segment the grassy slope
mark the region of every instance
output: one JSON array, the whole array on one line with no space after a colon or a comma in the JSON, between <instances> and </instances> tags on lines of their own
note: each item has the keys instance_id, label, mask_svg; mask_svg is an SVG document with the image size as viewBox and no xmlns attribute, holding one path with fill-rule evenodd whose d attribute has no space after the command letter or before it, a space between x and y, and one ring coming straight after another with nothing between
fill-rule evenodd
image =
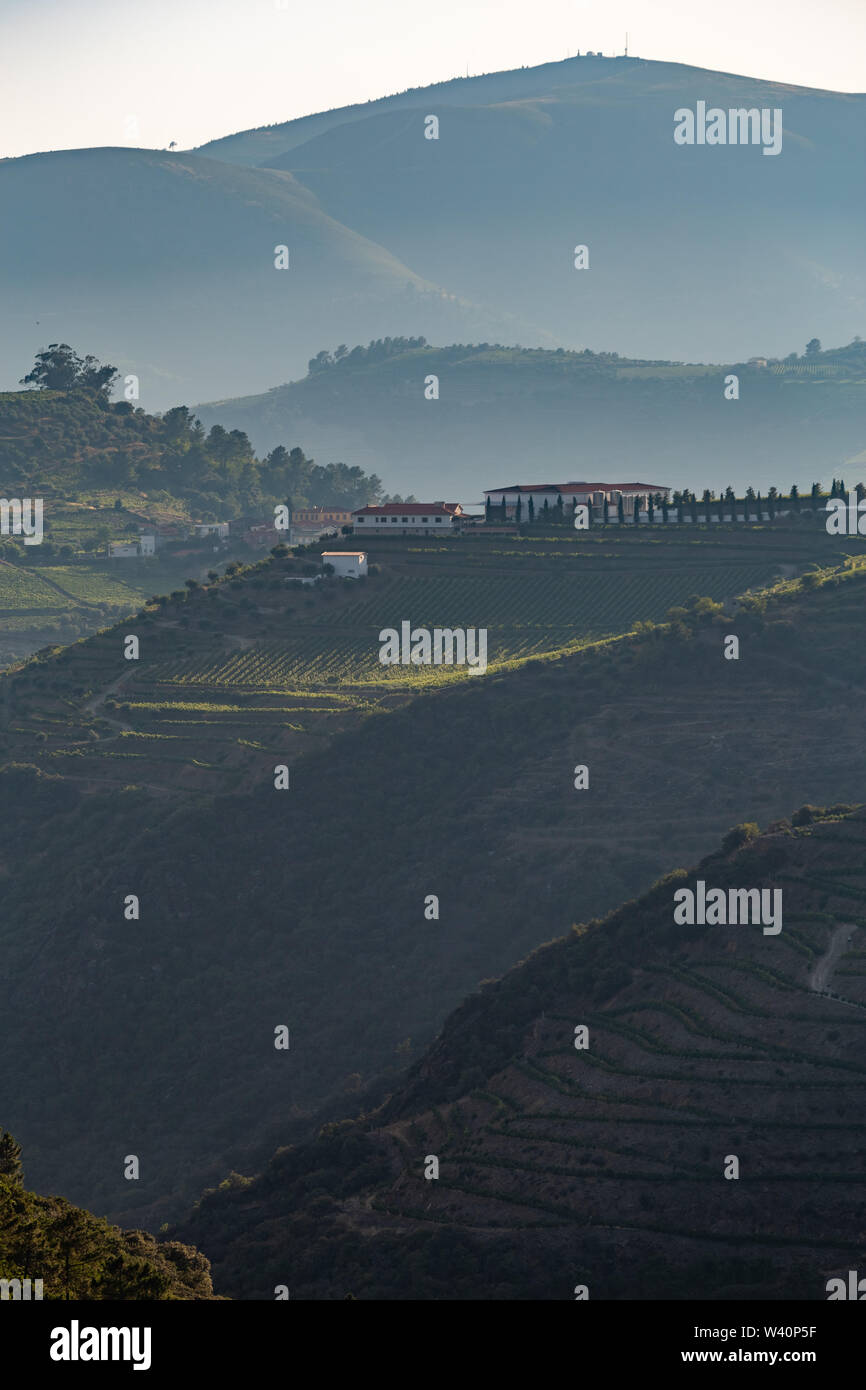
<instances>
[{"instance_id":1,"label":"grassy slope","mask_svg":"<svg viewBox=\"0 0 866 1390\"><path fill-rule=\"evenodd\" d=\"M572 1299L574 1284L587 1284L590 1298L825 1298L825 1279L862 1261L863 1134L866 902L862 870L866 815L862 808L795 830L785 821L744 847L711 854L695 870L672 875L640 899L538 951L501 981L489 984L452 1014L436 1043L385 1107L357 1123L330 1127L314 1143L278 1153L258 1180L206 1196L180 1233L201 1243L214 1259L217 1286L242 1297L265 1297L282 1270L293 1270L293 1298L325 1298ZM673 890L699 877L711 886L781 886L785 911L782 933L764 937L759 927L678 927L673 924ZM814 969L840 930L851 943L829 987L837 998L813 992ZM722 1172L732 1153L740 1160L739 1180L726 1182ZM423 1180L429 1154L439 1157L439 1181ZM581 1023L589 1028L588 1049L575 1050L574 1031Z\"/></svg>"},{"instance_id":2,"label":"grassy slope","mask_svg":"<svg viewBox=\"0 0 866 1390\"><path fill-rule=\"evenodd\" d=\"M27 1148L35 1180L122 1218L158 1223L209 1178L255 1162L270 1139L303 1132L317 1107L346 1112L359 1085L381 1085L432 1038L445 1016L485 976L500 973L571 920L607 910L669 867L672 845L684 861L706 852L732 821L778 815L804 800L856 799L861 783L846 740L862 692L862 657L855 643L861 572L809 595L783 597L771 623L742 611L736 622L745 647L739 664L721 660L721 627L610 644L426 693L376 692L380 713L370 719L352 687L219 694L221 708L197 709L187 687L165 725L149 711L106 712L129 730L75 713L104 682L125 675L116 631L5 680L7 756L20 763L36 732L51 731L36 757L45 771L7 770L5 803L17 807L4 829L4 1018L13 1089L0 1082L0 1105ZM144 684L151 653L186 655L191 638L210 646L225 634L256 641L281 619L239 607L255 573L224 599L192 599L229 610L211 629L173 627L175 613L142 626ZM134 1194L104 1158L133 1134L147 1159ZM594 769L590 799L572 791L572 767L584 760ZM274 1053L273 1028L283 1022L293 1030L290 1053ZM123 919L123 898L134 891L141 899L141 922ZM429 892L441 895L441 921L433 926L422 913ZM273 767L291 765L291 792L274 792ZM75 1118L84 1104L90 1120L84 1132ZM280 707L263 715L247 705ZM42 1021L55 1020L49 1043Z\"/></svg>"}]
</instances>

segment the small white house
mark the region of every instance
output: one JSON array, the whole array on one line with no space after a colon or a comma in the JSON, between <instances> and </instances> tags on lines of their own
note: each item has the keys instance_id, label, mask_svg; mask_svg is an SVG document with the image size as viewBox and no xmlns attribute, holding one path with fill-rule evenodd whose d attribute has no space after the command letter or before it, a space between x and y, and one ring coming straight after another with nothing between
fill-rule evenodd
<instances>
[{"instance_id":1,"label":"small white house","mask_svg":"<svg viewBox=\"0 0 866 1390\"><path fill-rule=\"evenodd\" d=\"M323 565L328 564L332 566L336 577L359 578L367 574L367 556L365 552L336 551L338 552L322 552L322 559Z\"/></svg>"},{"instance_id":2,"label":"small white house","mask_svg":"<svg viewBox=\"0 0 866 1390\"><path fill-rule=\"evenodd\" d=\"M141 533L139 537L139 551L142 556L155 556L156 552L156 536L153 534L145 534Z\"/></svg>"},{"instance_id":3,"label":"small white house","mask_svg":"<svg viewBox=\"0 0 866 1390\"><path fill-rule=\"evenodd\" d=\"M229 522L216 522L214 523L195 523L195 533L196 537L203 538L210 536L221 538L229 537Z\"/></svg>"},{"instance_id":4,"label":"small white house","mask_svg":"<svg viewBox=\"0 0 866 1390\"><path fill-rule=\"evenodd\" d=\"M138 541L127 542L123 541L110 541L108 551L109 557L113 559L138 557L139 553L139 545Z\"/></svg>"}]
</instances>

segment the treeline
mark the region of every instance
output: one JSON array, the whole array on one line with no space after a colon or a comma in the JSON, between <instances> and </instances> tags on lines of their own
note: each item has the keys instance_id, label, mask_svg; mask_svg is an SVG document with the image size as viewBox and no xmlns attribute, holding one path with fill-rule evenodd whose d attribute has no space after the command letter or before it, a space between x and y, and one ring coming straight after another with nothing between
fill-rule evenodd
<instances>
[{"instance_id":1,"label":"treeline","mask_svg":"<svg viewBox=\"0 0 866 1390\"><path fill-rule=\"evenodd\" d=\"M73 494L82 488L134 488L185 499L203 519L216 519L225 514L261 513L275 502L353 508L381 499L381 479L340 461L320 466L299 447L276 446L263 460L257 457L246 433L214 425L208 432L187 406L178 406L156 417L126 400L112 403L107 395L117 374L113 367L101 367L92 356L81 360L63 343L39 354L34 368L21 382L35 389L0 397L0 461L7 489L13 485L64 488Z\"/></svg>"},{"instance_id":2,"label":"treeline","mask_svg":"<svg viewBox=\"0 0 866 1390\"><path fill-rule=\"evenodd\" d=\"M674 491L669 502L662 493L635 496L635 507L626 509L622 494L613 502L605 498L600 510L604 524L614 520L621 524L637 524L643 514L652 522L658 512L666 523L673 511L675 521L683 522L688 515L693 523L719 521L726 517L747 522L774 518L781 511L796 515L809 510L816 512L825 509L828 498L848 498L844 479L833 478L829 493L824 492L821 483L813 483L809 494L802 494L795 483L787 496L774 487L769 488L765 497L750 486L741 499L737 497L733 488L729 486L719 496L712 489L705 489L700 499L688 489ZM545 499L542 507L536 507L531 494L525 506L520 493L509 499L507 494L500 503L485 502L485 521L490 524L514 523L573 526L577 503L576 498L566 505L560 493L552 505ZM854 490L858 499L866 498L866 485L859 483Z\"/></svg>"},{"instance_id":3,"label":"treeline","mask_svg":"<svg viewBox=\"0 0 866 1390\"><path fill-rule=\"evenodd\" d=\"M129 1300L208 1300L214 1297L208 1260L193 1247L177 1242L162 1242L142 1231L125 1231L58 1197L42 1197L24 1189L20 1147L11 1135L0 1130L0 1280L5 1281L2 1298L36 1298L33 1280L42 1280L41 1295L44 1299Z\"/></svg>"}]
</instances>

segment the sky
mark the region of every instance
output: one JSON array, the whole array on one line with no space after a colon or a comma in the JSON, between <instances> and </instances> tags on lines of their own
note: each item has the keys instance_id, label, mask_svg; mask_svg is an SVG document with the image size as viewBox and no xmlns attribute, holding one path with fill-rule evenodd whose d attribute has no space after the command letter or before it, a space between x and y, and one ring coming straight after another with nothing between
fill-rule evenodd
<instances>
[{"instance_id":1,"label":"sky","mask_svg":"<svg viewBox=\"0 0 866 1390\"><path fill-rule=\"evenodd\" d=\"M448 79L562 59L582 50L622 53L627 30L631 55L835 90L866 91L866 0L569 0L428 0L117 0L0 0L0 157L57 149L112 145L188 148L227 134Z\"/></svg>"}]
</instances>

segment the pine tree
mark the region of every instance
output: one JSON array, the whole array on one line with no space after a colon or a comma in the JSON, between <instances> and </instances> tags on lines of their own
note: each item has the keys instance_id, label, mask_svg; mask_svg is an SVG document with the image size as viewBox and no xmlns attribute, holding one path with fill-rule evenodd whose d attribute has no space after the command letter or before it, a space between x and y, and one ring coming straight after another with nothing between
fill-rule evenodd
<instances>
[{"instance_id":1,"label":"pine tree","mask_svg":"<svg viewBox=\"0 0 866 1390\"><path fill-rule=\"evenodd\" d=\"M485 503L485 522L489 524L492 519L492 506L490 497L488 493Z\"/></svg>"},{"instance_id":2,"label":"pine tree","mask_svg":"<svg viewBox=\"0 0 866 1390\"><path fill-rule=\"evenodd\" d=\"M634 502L633 524L638 526L640 519L641 499L635 494Z\"/></svg>"},{"instance_id":3,"label":"pine tree","mask_svg":"<svg viewBox=\"0 0 866 1390\"><path fill-rule=\"evenodd\" d=\"M649 525L652 526L654 522L654 517L655 501L654 496L650 494L647 501L648 521Z\"/></svg>"},{"instance_id":4,"label":"pine tree","mask_svg":"<svg viewBox=\"0 0 866 1390\"><path fill-rule=\"evenodd\" d=\"M549 505L547 497L545 496L542 511L542 522L546 525L549 521Z\"/></svg>"},{"instance_id":5,"label":"pine tree","mask_svg":"<svg viewBox=\"0 0 866 1390\"><path fill-rule=\"evenodd\" d=\"M564 516L563 497L558 493L555 509L557 514L555 519L557 523L562 523Z\"/></svg>"},{"instance_id":6,"label":"pine tree","mask_svg":"<svg viewBox=\"0 0 866 1390\"><path fill-rule=\"evenodd\" d=\"M522 499L520 494L518 493L515 511L515 521L518 526L522 523Z\"/></svg>"},{"instance_id":7,"label":"pine tree","mask_svg":"<svg viewBox=\"0 0 866 1390\"><path fill-rule=\"evenodd\" d=\"M790 501L793 512L799 513L800 509L800 497L797 485L795 484L791 486L790 493Z\"/></svg>"},{"instance_id":8,"label":"pine tree","mask_svg":"<svg viewBox=\"0 0 866 1390\"><path fill-rule=\"evenodd\" d=\"M621 526L625 522L623 497L620 493L617 504L617 509L618 521Z\"/></svg>"},{"instance_id":9,"label":"pine tree","mask_svg":"<svg viewBox=\"0 0 866 1390\"><path fill-rule=\"evenodd\" d=\"M609 503L607 495L605 493L603 503L603 522L606 527L609 521Z\"/></svg>"},{"instance_id":10,"label":"pine tree","mask_svg":"<svg viewBox=\"0 0 866 1390\"><path fill-rule=\"evenodd\" d=\"M819 482L813 482L811 489L811 501L813 511L817 511L820 507L821 485Z\"/></svg>"},{"instance_id":11,"label":"pine tree","mask_svg":"<svg viewBox=\"0 0 866 1390\"><path fill-rule=\"evenodd\" d=\"M534 501L532 494L530 494L528 504L528 518L530 525L534 523L535 512Z\"/></svg>"},{"instance_id":12,"label":"pine tree","mask_svg":"<svg viewBox=\"0 0 866 1390\"><path fill-rule=\"evenodd\" d=\"M19 1184L23 1183L23 1167L21 1161L21 1147L9 1132L0 1130L0 1177L11 1178L14 1183Z\"/></svg>"}]
</instances>

